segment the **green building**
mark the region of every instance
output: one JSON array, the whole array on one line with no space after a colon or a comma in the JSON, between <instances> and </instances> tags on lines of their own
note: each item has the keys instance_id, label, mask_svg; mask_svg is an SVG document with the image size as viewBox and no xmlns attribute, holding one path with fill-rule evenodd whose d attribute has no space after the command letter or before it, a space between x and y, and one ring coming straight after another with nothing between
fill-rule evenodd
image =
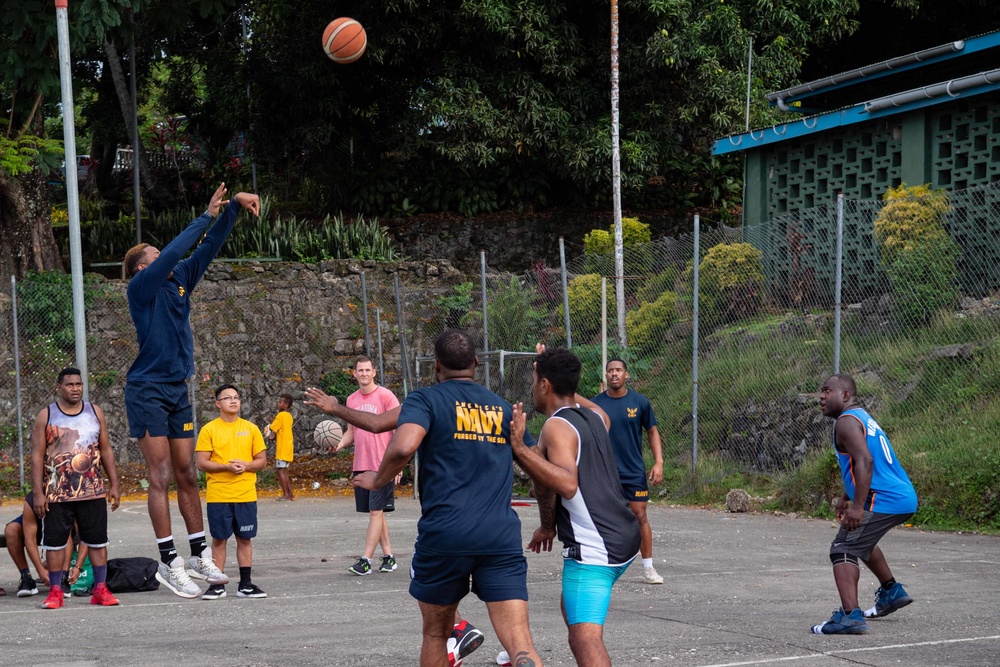
<instances>
[{"instance_id":1,"label":"green building","mask_svg":"<svg viewBox=\"0 0 1000 667\"><path fill-rule=\"evenodd\" d=\"M805 276L820 287L833 277L837 194L846 197L844 237L844 288L847 299L877 291L883 281L870 225L886 189L902 183L948 189L953 209L948 222L951 235L964 251L961 270L963 292L974 296L989 288L980 277L995 273L1000 261L1000 70L1000 31L928 49L768 94L767 101L792 115L787 122L715 140L713 155L743 153L745 160L744 233L746 240L763 249L770 284L783 285ZM980 276L975 285L969 276Z\"/></svg>"}]
</instances>

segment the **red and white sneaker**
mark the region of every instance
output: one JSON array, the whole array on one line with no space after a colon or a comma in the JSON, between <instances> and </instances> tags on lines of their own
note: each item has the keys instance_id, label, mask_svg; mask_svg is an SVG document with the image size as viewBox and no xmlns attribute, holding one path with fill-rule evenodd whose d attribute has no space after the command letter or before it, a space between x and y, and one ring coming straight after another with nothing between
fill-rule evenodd
<instances>
[{"instance_id":1,"label":"red and white sneaker","mask_svg":"<svg viewBox=\"0 0 1000 667\"><path fill-rule=\"evenodd\" d=\"M496 664L502 667L511 667L512 664L509 655L506 651L501 651L498 655L496 659Z\"/></svg>"},{"instance_id":2,"label":"red and white sneaker","mask_svg":"<svg viewBox=\"0 0 1000 667\"><path fill-rule=\"evenodd\" d=\"M120 604L119 600L111 592L107 587L105 583L101 583L94 587L90 603L94 605L107 606L115 606Z\"/></svg>"},{"instance_id":3,"label":"red and white sneaker","mask_svg":"<svg viewBox=\"0 0 1000 667\"><path fill-rule=\"evenodd\" d=\"M46 609L56 609L64 607L64 599L63 592L60 586L54 586L50 588L48 596L41 606Z\"/></svg>"},{"instance_id":4,"label":"red and white sneaker","mask_svg":"<svg viewBox=\"0 0 1000 667\"><path fill-rule=\"evenodd\" d=\"M447 647L448 667L461 667L462 661L458 654L458 646L454 637L450 637L447 641Z\"/></svg>"}]
</instances>

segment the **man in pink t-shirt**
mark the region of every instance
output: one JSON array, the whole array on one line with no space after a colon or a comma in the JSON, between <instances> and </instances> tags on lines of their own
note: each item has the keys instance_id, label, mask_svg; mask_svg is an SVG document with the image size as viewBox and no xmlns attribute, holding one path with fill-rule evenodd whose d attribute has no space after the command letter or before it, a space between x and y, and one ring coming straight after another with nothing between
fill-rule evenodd
<instances>
[{"instance_id":1,"label":"man in pink t-shirt","mask_svg":"<svg viewBox=\"0 0 1000 667\"><path fill-rule=\"evenodd\" d=\"M359 513L369 512L369 523L365 539L365 553L348 570L354 574L363 576L372 573L372 561L377 543L382 548L383 556L379 572L391 572L398 568L391 549L387 524L384 513L394 511L394 485L399 481L398 477L374 492L355 487L356 508ZM375 373L372 360L366 356L359 356L355 361L354 375L360 389L347 397L346 407L373 414L381 414L397 408L400 404L394 393L375 383ZM374 433L349 425L347 431L334 451L339 451L354 444L354 449L353 474L368 471L377 471L394 432Z\"/></svg>"}]
</instances>

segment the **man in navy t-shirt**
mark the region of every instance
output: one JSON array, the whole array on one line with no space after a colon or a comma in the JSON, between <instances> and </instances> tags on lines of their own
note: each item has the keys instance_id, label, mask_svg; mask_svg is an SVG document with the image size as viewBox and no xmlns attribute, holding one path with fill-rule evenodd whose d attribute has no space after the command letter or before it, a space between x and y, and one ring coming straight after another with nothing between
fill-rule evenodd
<instances>
[{"instance_id":1,"label":"man in navy t-shirt","mask_svg":"<svg viewBox=\"0 0 1000 667\"><path fill-rule=\"evenodd\" d=\"M205 212L161 250L144 242L130 248L122 262L130 281L126 290L130 313L136 328L139 351L126 376L125 399L130 435L137 438L149 472L148 510L161 560L156 578L174 593L184 598L196 598L201 592L190 576L207 580L209 584L226 584L229 578L215 565L206 540L194 458L194 418L188 395L187 379L194 373L193 337L189 319L191 294L231 231L241 207L259 216L260 204L258 195L240 192L231 201L223 199L227 191L223 182L214 193ZM187 563L177 554L172 533L167 489L172 476L176 482L178 506L186 527L192 556Z\"/></svg>"},{"instance_id":2,"label":"man in navy t-shirt","mask_svg":"<svg viewBox=\"0 0 1000 667\"><path fill-rule=\"evenodd\" d=\"M644 578L649 584L663 584L663 579L655 570L652 559L652 532L648 521L646 508L649 497L646 472L642 452L642 433L646 431L654 462L647 479L655 486L662 481L663 463L661 442L657 427L657 420L649 400L643 394L625 387L629 376L625 362L617 357L607 362L606 370L607 390L591 399L609 416L611 423L609 432L623 491L631 509L639 521L641 540L640 552L642 557Z\"/></svg>"},{"instance_id":3,"label":"man in navy t-shirt","mask_svg":"<svg viewBox=\"0 0 1000 667\"><path fill-rule=\"evenodd\" d=\"M355 475L354 485L371 490L379 489L400 472L414 453L419 451L417 479L420 487L421 516L411 567L410 594L417 599L422 613L424 630L420 666L435 667L447 663L447 640L452 631L455 613L461 599L471 590L486 603L499 641L514 659L529 660L523 664L542 665L529 631L526 578L527 565L523 553L520 521L510 504L513 477L512 454L509 439L513 411L510 403L474 381L477 361L473 339L463 331L448 329L435 341L435 368L438 384L409 393L401 407L397 428L377 472L366 472Z\"/></svg>"}]
</instances>

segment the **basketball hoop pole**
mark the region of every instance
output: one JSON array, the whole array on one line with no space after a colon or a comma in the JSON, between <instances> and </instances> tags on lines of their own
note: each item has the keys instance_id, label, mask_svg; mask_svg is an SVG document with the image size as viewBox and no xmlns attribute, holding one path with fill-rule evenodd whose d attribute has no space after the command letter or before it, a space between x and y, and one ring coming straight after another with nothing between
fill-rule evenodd
<instances>
[{"instance_id":1,"label":"basketball hoop pole","mask_svg":"<svg viewBox=\"0 0 1000 667\"><path fill-rule=\"evenodd\" d=\"M66 183L69 229L73 314L76 362L82 376L84 400L89 400L89 390L82 268L81 240L74 112L70 60L70 51L68 21L68 0L55 0L57 27L62 112L63 118L65 179Z\"/></svg>"}]
</instances>

